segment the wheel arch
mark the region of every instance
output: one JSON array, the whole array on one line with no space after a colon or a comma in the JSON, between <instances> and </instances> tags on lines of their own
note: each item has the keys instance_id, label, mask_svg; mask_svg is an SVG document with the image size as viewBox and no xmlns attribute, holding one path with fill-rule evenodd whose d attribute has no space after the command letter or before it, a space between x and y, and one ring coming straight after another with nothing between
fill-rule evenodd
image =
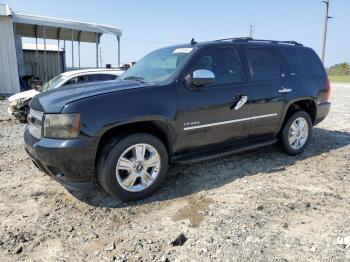
<instances>
[{"instance_id":1,"label":"wheel arch","mask_svg":"<svg viewBox=\"0 0 350 262\"><path fill-rule=\"evenodd\" d=\"M311 119L313 125L315 121L317 113L317 105L315 99L311 97L303 97L305 98L300 98L290 101L289 102L286 107L283 118L282 117L283 121L281 124L281 129L280 127L281 130L291 114L292 115L295 112L302 109L308 113Z\"/></svg>"},{"instance_id":2,"label":"wheel arch","mask_svg":"<svg viewBox=\"0 0 350 262\"><path fill-rule=\"evenodd\" d=\"M147 133L151 134L155 136L163 142L169 154L173 151L172 143L174 136L174 131L172 125L166 121L158 119L153 118L146 120L145 119L137 121L120 123L115 125L111 126L102 133L99 140L96 153L95 162L95 167L97 165L101 151L112 139L119 135L122 137L125 136L136 133Z\"/></svg>"}]
</instances>

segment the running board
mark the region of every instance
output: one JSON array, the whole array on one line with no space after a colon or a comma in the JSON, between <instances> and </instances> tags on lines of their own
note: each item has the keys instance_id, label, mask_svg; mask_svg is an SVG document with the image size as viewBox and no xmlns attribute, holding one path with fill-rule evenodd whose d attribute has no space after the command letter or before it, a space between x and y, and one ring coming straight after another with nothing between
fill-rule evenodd
<instances>
[{"instance_id":1,"label":"running board","mask_svg":"<svg viewBox=\"0 0 350 262\"><path fill-rule=\"evenodd\" d=\"M274 139L265 140L257 142L257 141L252 142L239 146L237 146L220 150L219 149L213 150L199 151L188 153L182 155L176 156L171 157L171 162L174 163L181 164L185 164L203 161L227 156L238 153L244 151L252 150L257 148L267 146L273 144L277 142L277 138L272 138Z\"/></svg>"}]
</instances>

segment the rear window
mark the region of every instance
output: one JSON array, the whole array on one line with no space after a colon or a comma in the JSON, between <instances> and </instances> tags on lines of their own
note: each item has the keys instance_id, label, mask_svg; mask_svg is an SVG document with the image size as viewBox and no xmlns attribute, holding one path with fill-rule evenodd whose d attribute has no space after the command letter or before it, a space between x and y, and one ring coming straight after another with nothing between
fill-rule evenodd
<instances>
[{"instance_id":1,"label":"rear window","mask_svg":"<svg viewBox=\"0 0 350 262\"><path fill-rule=\"evenodd\" d=\"M246 48L245 51L249 67L251 79L252 82L261 81L274 81L282 79L282 69L283 71L282 65L280 61L279 56L270 50L261 48Z\"/></svg>"},{"instance_id":2,"label":"rear window","mask_svg":"<svg viewBox=\"0 0 350 262\"><path fill-rule=\"evenodd\" d=\"M116 76L115 75L107 74L91 74L93 75L89 75L89 81L91 82L102 81L115 80L116 78Z\"/></svg>"},{"instance_id":3,"label":"rear window","mask_svg":"<svg viewBox=\"0 0 350 262\"><path fill-rule=\"evenodd\" d=\"M305 48L285 48L282 52L286 58L290 68L291 72L297 76L306 78L325 77L325 71L323 66L318 56L313 50Z\"/></svg>"}]
</instances>

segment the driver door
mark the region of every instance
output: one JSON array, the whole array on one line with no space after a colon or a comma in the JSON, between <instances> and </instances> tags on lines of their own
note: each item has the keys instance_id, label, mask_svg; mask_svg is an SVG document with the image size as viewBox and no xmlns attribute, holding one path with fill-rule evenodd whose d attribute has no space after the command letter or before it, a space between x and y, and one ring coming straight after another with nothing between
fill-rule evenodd
<instances>
[{"instance_id":1,"label":"driver door","mask_svg":"<svg viewBox=\"0 0 350 262\"><path fill-rule=\"evenodd\" d=\"M250 109L248 101L244 103L240 108L234 108L238 101L244 96L249 97L249 93L244 83L239 57L235 48L227 47L215 47L204 50L196 56L191 64L190 69L188 73L193 75L194 70L203 69L212 71L215 76L215 81L211 84L200 87L187 86L184 81L179 81L178 92L178 112L177 121L178 129L181 134L179 148L185 149L190 148L198 148L216 144L223 144L228 145L238 141L248 136L250 125Z\"/></svg>"}]
</instances>

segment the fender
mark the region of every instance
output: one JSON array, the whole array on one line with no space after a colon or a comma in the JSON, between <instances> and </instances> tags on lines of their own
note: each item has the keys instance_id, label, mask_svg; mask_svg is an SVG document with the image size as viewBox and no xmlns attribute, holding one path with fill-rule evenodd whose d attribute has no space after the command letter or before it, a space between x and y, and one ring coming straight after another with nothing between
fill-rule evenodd
<instances>
[{"instance_id":1,"label":"fender","mask_svg":"<svg viewBox=\"0 0 350 262\"><path fill-rule=\"evenodd\" d=\"M111 130L130 126L138 126L145 125L143 126L152 125L154 126L158 129L165 135L168 142L168 146L171 148L171 146L176 138L176 136L175 121L171 121L163 116L155 115L151 115L149 116L145 116L133 118L128 118L106 126L105 125L103 129L99 130L98 134L95 136L97 137L99 141L103 136L105 134Z\"/></svg>"},{"instance_id":2,"label":"fender","mask_svg":"<svg viewBox=\"0 0 350 262\"><path fill-rule=\"evenodd\" d=\"M311 96L307 96L303 97L299 97L292 100L289 100L285 107L284 108L282 114L283 117L280 118L280 121L278 130L280 130L282 127L285 120L286 115L291 105L297 102L302 101L308 100L312 101L315 105L316 111L317 109L317 105L316 98ZM317 112L316 113L317 115Z\"/></svg>"}]
</instances>

